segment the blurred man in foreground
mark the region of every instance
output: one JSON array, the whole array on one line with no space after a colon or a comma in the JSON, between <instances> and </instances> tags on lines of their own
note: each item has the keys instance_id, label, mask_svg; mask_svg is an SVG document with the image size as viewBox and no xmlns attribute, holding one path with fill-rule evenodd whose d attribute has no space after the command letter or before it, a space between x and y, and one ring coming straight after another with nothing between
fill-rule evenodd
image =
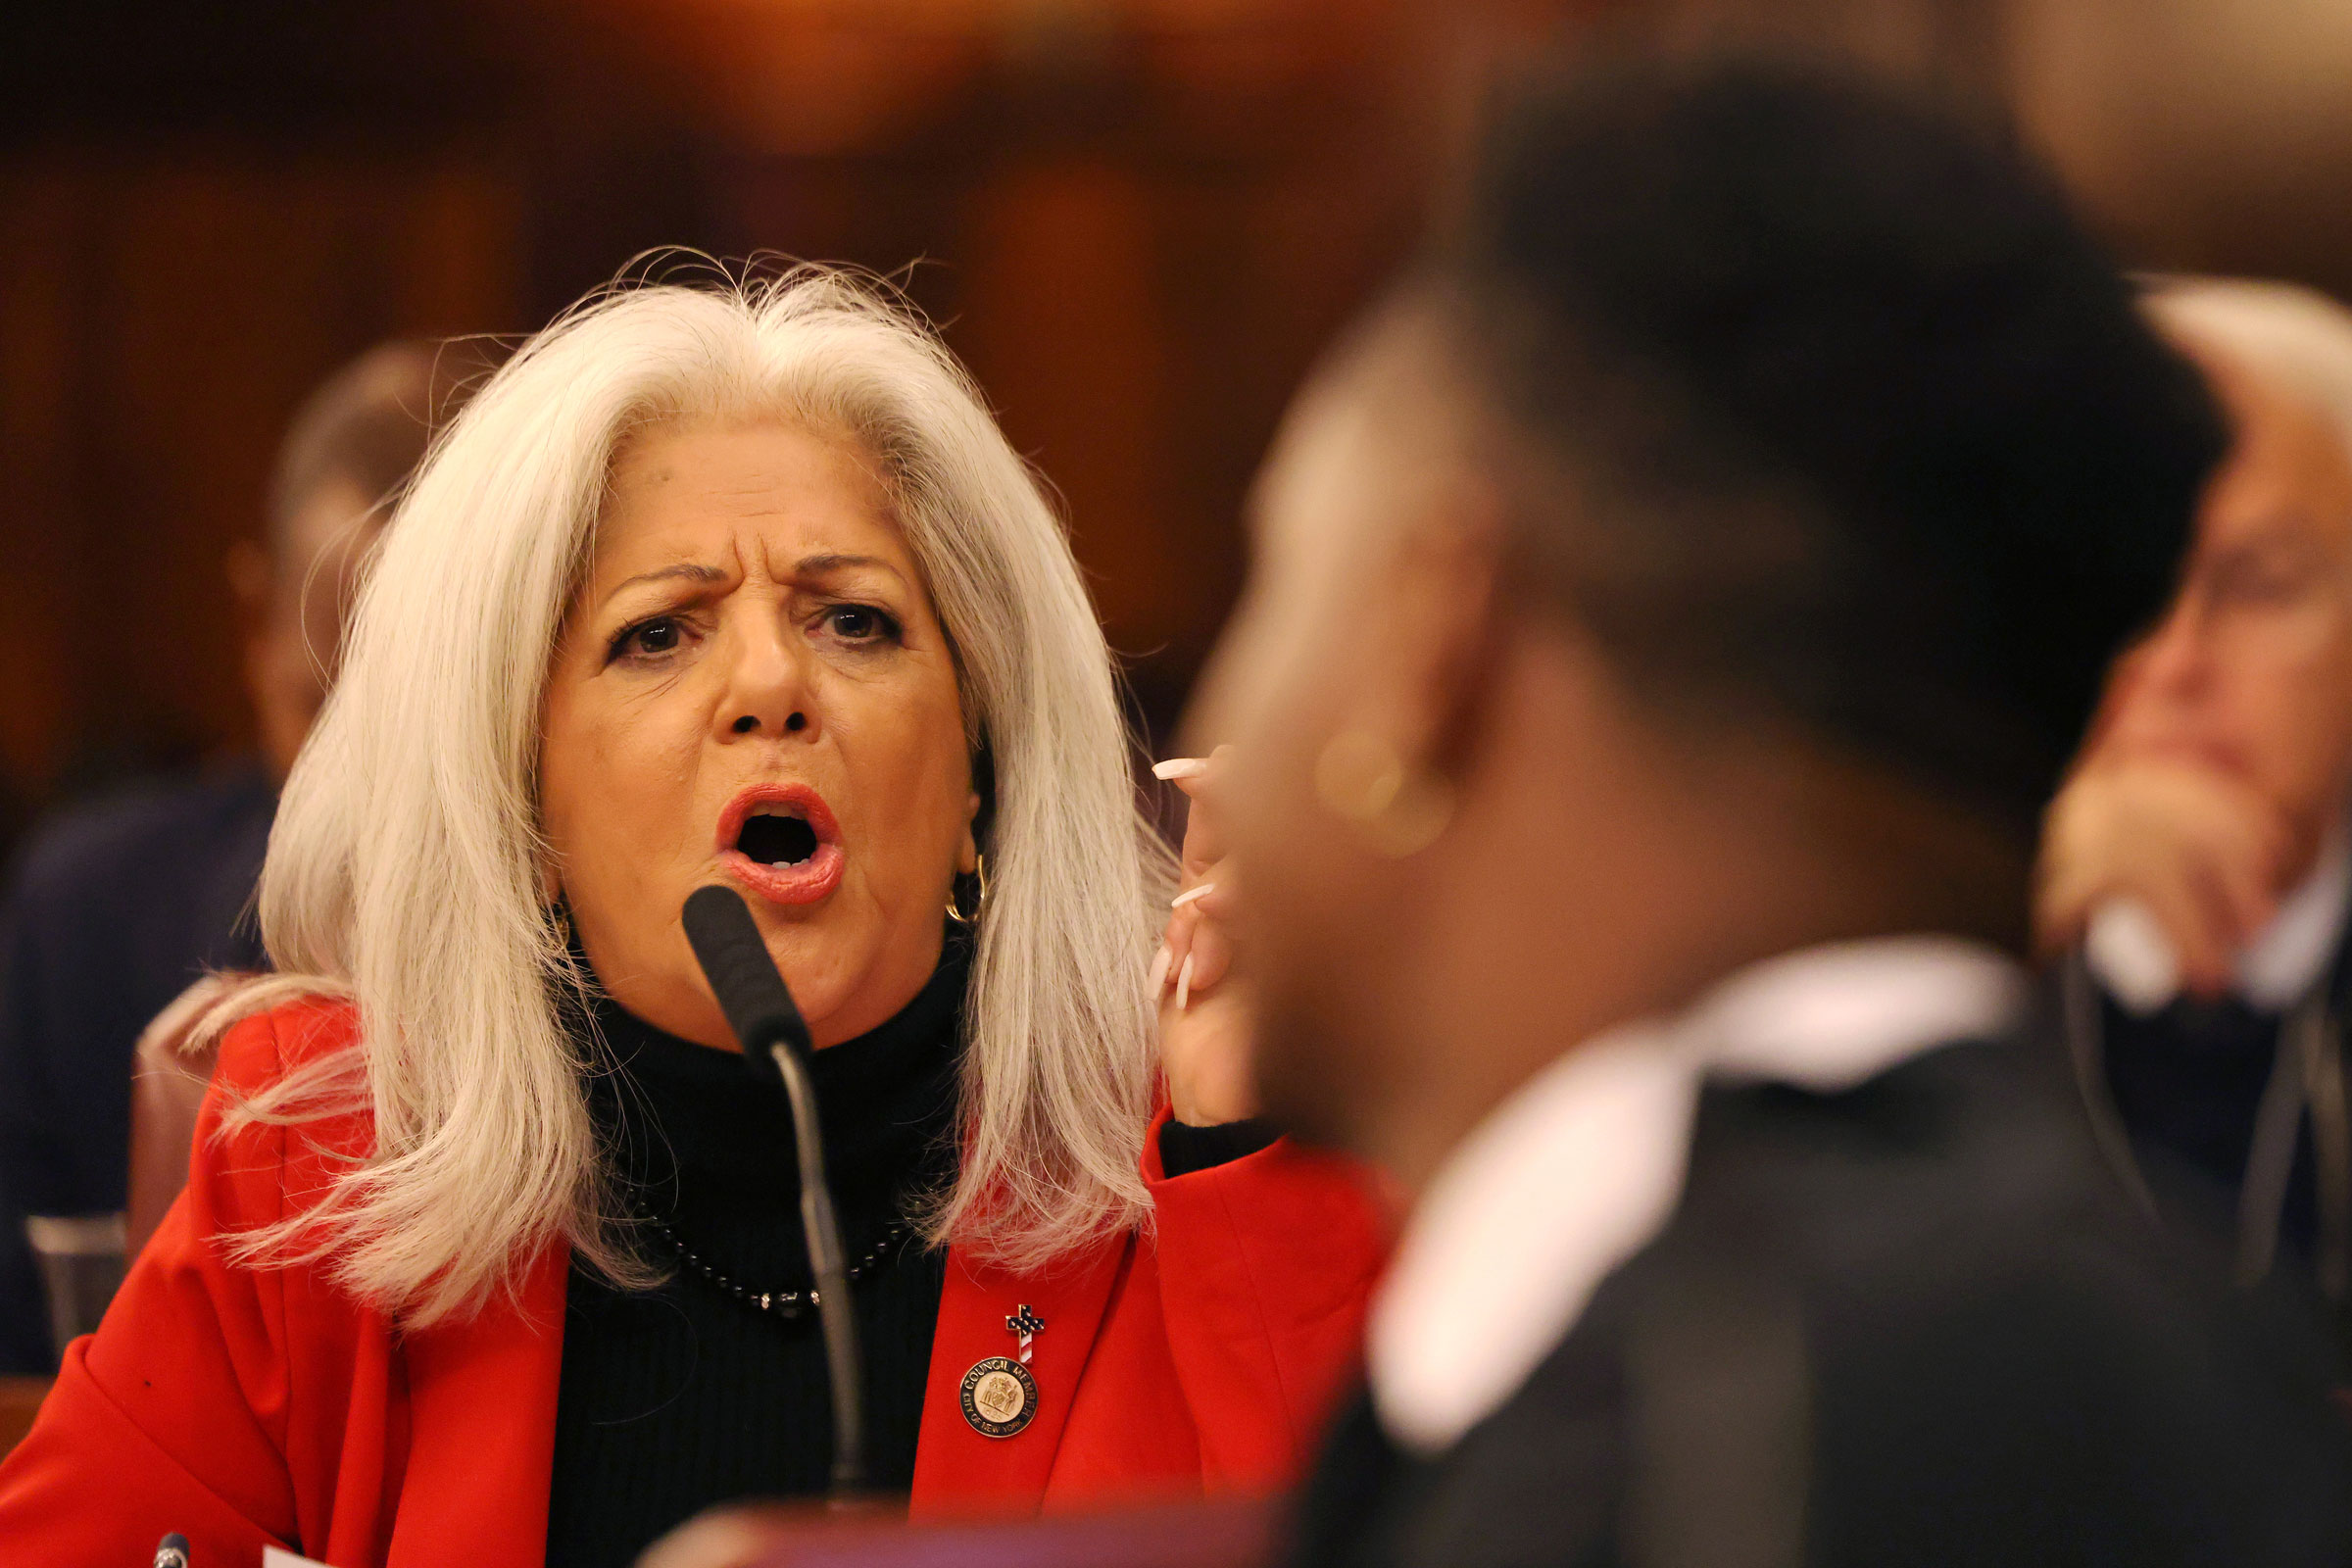
<instances>
[{"instance_id":1,"label":"blurred man in foreground","mask_svg":"<svg viewBox=\"0 0 2352 1568\"><path fill-rule=\"evenodd\" d=\"M0 910L0 1252L24 1257L24 1216L97 1221L124 1210L133 1048L155 1015L204 972L266 967L250 906L281 783L332 682L341 631L365 556L396 491L426 448L435 384L436 351L420 344L385 344L353 363L318 389L293 420L278 459L264 545L240 545L228 570L247 621L244 665L262 741L262 757L177 780L150 783L67 812L27 844ZM56 1350L38 1301L22 1287L0 1299L0 1372L49 1372Z\"/></svg>"},{"instance_id":2,"label":"blurred man in foreground","mask_svg":"<svg viewBox=\"0 0 2352 1568\"><path fill-rule=\"evenodd\" d=\"M2062 1073L2026 1040L2028 871L2038 811L2080 740L2109 659L2161 610L2223 430L2193 371L2158 343L2047 183L1964 130L1876 93L1749 67L1623 75L1530 91L1489 134L1456 235L1299 403L1262 487L1255 571L1196 720L1235 749L1193 783L1226 836L1223 863L1191 869L1202 932L1232 926L1261 1033L1256 1070L1270 1115L1383 1163L1413 1206L1370 1331L1368 1400L1343 1421L1304 1507L1300 1559L1316 1564L1758 1563L2299 1563L2342 1560L2346 1431L2321 1393L2315 1346L2250 1323L2132 1214L2088 1139ZM1194 954L1194 992L1229 983Z\"/></svg>"},{"instance_id":3,"label":"blurred man in foreground","mask_svg":"<svg viewBox=\"0 0 2352 1568\"><path fill-rule=\"evenodd\" d=\"M2157 628L2117 663L2091 745L2050 809L2036 901L2037 935L2052 953L2081 946L2068 1029L2082 1084L2117 1163L2166 1216L2229 1243L2241 1284L2275 1275L2336 1318L2342 1348L2351 1353L2352 1135L2342 1036L2352 973L2344 958L2352 866L2344 820L2352 795L2352 315L2316 294L2279 284L2186 279L2158 285L2147 304L2159 326L2204 369L2233 427L2232 453L2204 497L2181 588Z\"/></svg>"}]
</instances>

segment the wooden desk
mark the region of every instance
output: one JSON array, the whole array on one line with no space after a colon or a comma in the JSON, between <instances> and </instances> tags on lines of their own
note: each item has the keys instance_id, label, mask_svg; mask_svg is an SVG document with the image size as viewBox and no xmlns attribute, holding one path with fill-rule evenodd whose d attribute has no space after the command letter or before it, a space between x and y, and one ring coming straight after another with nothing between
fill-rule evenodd
<instances>
[{"instance_id":1,"label":"wooden desk","mask_svg":"<svg viewBox=\"0 0 2352 1568\"><path fill-rule=\"evenodd\" d=\"M28 1431L52 1381L47 1378L0 1378L0 1457L4 1457Z\"/></svg>"},{"instance_id":2,"label":"wooden desk","mask_svg":"<svg viewBox=\"0 0 2352 1568\"><path fill-rule=\"evenodd\" d=\"M1171 1505L1007 1523L909 1526L902 1518L842 1516L806 1504L732 1509L705 1516L658 1544L641 1559L638 1568L1264 1568L1276 1558L1281 1505L1259 1499Z\"/></svg>"}]
</instances>

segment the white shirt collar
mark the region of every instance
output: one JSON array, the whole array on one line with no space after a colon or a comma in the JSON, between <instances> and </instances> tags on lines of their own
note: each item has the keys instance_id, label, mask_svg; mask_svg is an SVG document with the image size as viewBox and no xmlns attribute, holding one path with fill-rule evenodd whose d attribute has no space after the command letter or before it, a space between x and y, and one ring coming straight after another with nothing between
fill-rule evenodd
<instances>
[{"instance_id":1,"label":"white shirt collar","mask_svg":"<svg viewBox=\"0 0 2352 1568\"><path fill-rule=\"evenodd\" d=\"M2352 853L2340 832L2332 836L2309 877L2281 903L2276 914L2237 960L2236 973L2240 993L2257 1007L2274 1012L2289 1007L2321 980L2343 937L2352 886Z\"/></svg>"},{"instance_id":2,"label":"white shirt collar","mask_svg":"<svg viewBox=\"0 0 2352 1568\"><path fill-rule=\"evenodd\" d=\"M2352 842L2341 829L2331 835L2315 866L2236 959L2234 992L2256 1008L2276 1014L2293 1005L2322 980L2341 942L2352 907ZM2146 1017L2178 998L2182 984L2178 956L2152 912L2137 899L2119 898L2102 905L2092 915L2082 950L2084 962L2103 990L2131 1013Z\"/></svg>"},{"instance_id":3,"label":"white shirt collar","mask_svg":"<svg viewBox=\"0 0 2352 1568\"><path fill-rule=\"evenodd\" d=\"M1599 1283L1662 1232L1680 1200L1697 1093L1706 1076L1786 1081L1828 1092L1850 1087L1936 1045L2004 1033L2023 1010L2028 983L2018 965L1989 948L1952 938L1912 937L1825 946L1769 959L1734 974L1678 1018L1622 1025L1568 1051L1501 1103L1453 1151L1410 1215L1393 1266L1373 1304L1367 1343L1371 1396L1384 1426L1398 1443L1421 1453L1443 1450L1507 1399L1575 1324Z\"/></svg>"}]
</instances>

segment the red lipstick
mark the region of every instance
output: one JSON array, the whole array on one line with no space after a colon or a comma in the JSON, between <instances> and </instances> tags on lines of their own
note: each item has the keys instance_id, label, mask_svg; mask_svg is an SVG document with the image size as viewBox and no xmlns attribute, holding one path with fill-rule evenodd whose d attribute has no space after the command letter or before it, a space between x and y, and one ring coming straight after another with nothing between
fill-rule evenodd
<instances>
[{"instance_id":1,"label":"red lipstick","mask_svg":"<svg viewBox=\"0 0 2352 1568\"><path fill-rule=\"evenodd\" d=\"M777 905L808 905L822 901L839 886L846 862L836 819L821 796L811 787L798 783L759 785L743 790L728 803L717 823L716 844L719 863L728 876L748 892ZM754 858L740 848L747 822L760 815L798 817L814 838L814 849L803 858L772 863Z\"/></svg>"}]
</instances>

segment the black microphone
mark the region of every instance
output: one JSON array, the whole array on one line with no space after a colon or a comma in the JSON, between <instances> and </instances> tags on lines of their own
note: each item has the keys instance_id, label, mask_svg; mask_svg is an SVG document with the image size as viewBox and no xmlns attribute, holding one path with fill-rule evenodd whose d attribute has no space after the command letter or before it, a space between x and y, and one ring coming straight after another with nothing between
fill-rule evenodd
<instances>
[{"instance_id":1,"label":"black microphone","mask_svg":"<svg viewBox=\"0 0 2352 1568\"><path fill-rule=\"evenodd\" d=\"M706 885L687 898L680 918L697 958L752 1070L779 1074L790 1102L796 1136L804 1228L830 1376L835 1437L831 1495L839 1501L864 1490L862 1369L841 1238L824 1166L816 1098L807 1062L812 1047L808 1029L740 894L723 885Z\"/></svg>"}]
</instances>

